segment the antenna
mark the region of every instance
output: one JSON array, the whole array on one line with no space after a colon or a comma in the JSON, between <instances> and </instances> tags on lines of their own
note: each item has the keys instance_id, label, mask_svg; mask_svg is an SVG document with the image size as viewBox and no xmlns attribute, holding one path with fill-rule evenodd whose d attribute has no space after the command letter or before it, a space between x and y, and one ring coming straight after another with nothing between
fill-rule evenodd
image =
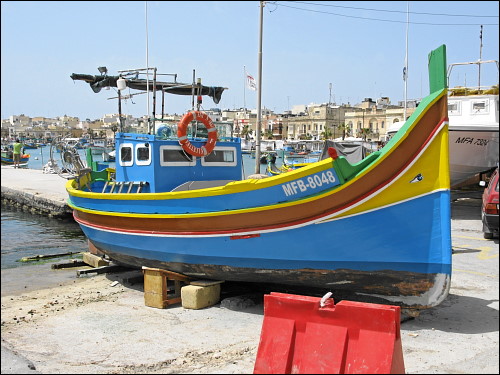
<instances>
[{"instance_id":1,"label":"antenna","mask_svg":"<svg viewBox=\"0 0 500 375\"><path fill-rule=\"evenodd\" d=\"M481 66L482 50L483 45L482 43L483 25L481 25L480 32L480 50L479 54L478 75L478 90L480 90L481 70Z\"/></svg>"}]
</instances>

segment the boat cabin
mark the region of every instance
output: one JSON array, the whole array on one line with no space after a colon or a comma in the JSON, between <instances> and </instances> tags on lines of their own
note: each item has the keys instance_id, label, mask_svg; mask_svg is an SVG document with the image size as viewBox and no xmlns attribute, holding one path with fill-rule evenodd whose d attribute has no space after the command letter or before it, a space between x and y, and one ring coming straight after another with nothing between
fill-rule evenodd
<instances>
[{"instance_id":1,"label":"boat cabin","mask_svg":"<svg viewBox=\"0 0 500 375\"><path fill-rule=\"evenodd\" d=\"M129 188L135 193L140 187L140 192L148 193L154 193L189 190L220 186L243 178L241 143L240 139L231 135L231 129L229 125L215 123L217 130L218 140L213 151L208 155L201 157L191 155L183 150L177 137L177 125L164 123L160 126L155 134L121 133L116 133L116 151L117 149L115 184L102 192L110 192L114 185L124 186L121 192L127 192ZM188 137L193 147L202 147L207 141L202 131L207 130L202 126L189 126L191 133Z\"/></svg>"}]
</instances>

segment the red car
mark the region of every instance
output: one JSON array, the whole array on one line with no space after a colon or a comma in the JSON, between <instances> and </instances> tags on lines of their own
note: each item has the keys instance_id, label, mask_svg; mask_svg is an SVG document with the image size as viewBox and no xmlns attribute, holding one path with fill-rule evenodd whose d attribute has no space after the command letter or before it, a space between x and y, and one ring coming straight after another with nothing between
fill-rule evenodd
<instances>
[{"instance_id":1,"label":"red car","mask_svg":"<svg viewBox=\"0 0 500 375\"><path fill-rule=\"evenodd\" d=\"M491 176L490 180L482 195L482 212L481 214L482 218L484 238L491 239L496 235L498 238L499 230L499 170L498 167Z\"/></svg>"}]
</instances>

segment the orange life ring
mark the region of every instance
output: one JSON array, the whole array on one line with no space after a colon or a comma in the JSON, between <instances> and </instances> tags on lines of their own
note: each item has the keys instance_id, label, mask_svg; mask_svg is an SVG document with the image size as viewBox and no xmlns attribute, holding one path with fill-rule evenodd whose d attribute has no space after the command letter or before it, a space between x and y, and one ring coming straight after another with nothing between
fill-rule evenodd
<instances>
[{"instance_id":1,"label":"orange life ring","mask_svg":"<svg viewBox=\"0 0 500 375\"><path fill-rule=\"evenodd\" d=\"M178 124L177 134L179 139L179 143L186 152L194 156L201 157L209 155L213 150L215 146L217 138L217 133L216 128L212 120L206 113L199 111L190 111L181 118ZM187 126L194 120L201 121L207 129L208 133L208 140L202 147L194 147L187 138Z\"/></svg>"}]
</instances>

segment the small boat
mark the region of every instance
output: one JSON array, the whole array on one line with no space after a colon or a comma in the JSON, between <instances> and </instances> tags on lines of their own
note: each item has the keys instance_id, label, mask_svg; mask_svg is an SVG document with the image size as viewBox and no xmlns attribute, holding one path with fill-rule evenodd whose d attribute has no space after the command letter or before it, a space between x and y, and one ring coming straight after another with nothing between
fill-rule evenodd
<instances>
[{"instance_id":1,"label":"small boat","mask_svg":"<svg viewBox=\"0 0 500 375\"><path fill-rule=\"evenodd\" d=\"M23 146L24 149L37 149L39 147L36 143L32 142L26 142L28 143L24 143Z\"/></svg>"},{"instance_id":2,"label":"small boat","mask_svg":"<svg viewBox=\"0 0 500 375\"><path fill-rule=\"evenodd\" d=\"M113 149L107 145L107 139L94 139L85 146L90 149L93 155L102 155L104 152L109 153Z\"/></svg>"},{"instance_id":3,"label":"small boat","mask_svg":"<svg viewBox=\"0 0 500 375\"><path fill-rule=\"evenodd\" d=\"M108 152L107 151L103 151L102 154L102 160L105 162L114 162L116 157L116 150L112 150Z\"/></svg>"},{"instance_id":4,"label":"small boat","mask_svg":"<svg viewBox=\"0 0 500 375\"><path fill-rule=\"evenodd\" d=\"M275 151L264 151L261 153L260 162L262 164L275 163L277 159L277 152Z\"/></svg>"},{"instance_id":5,"label":"small boat","mask_svg":"<svg viewBox=\"0 0 500 375\"><path fill-rule=\"evenodd\" d=\"M3 146L1 152L1 162L2 164L13 165L14 163L12 147L12 145L6 145L8 146ZM21 153L20 164L20 166L27 166L30 156L30 154Z\"/></svg>"},{"instance_id":6,"label":"small boat","mask_svg":"<svg viewBox=\"0 0 500 375\"><path fill-rule=\"evenodd\" d=\"M353 141L337 140L339 141L325 140L327 141L322 141L323 147L322 151L315 150L303 156L291 154L284 154L283 162L282 166L278 167L268 164L267 173L270 176L300 168L325 159L329 157L328 149L334 148L339 156L343 156L352 164L358 163L370 153L373 152L372 146L362 141Z\"/></svg>"},{"instance_id":7,"label":"small boat","mask_svg":"<svg viewBox=\"0 0 500 375\"><path fill-rule=\"evenodd\" d=\"M241 139L234 136L230 125L218 126L198 107L187 112L176 126L177 137L161 138L152 131L148 134L117 132L115 138L117 156L115 169L106 175L82 167L65 185L74 217L92 245L118 263L136 267L154 267L176 272L192 278L282 284L351 293L355 298L420 309L436 306L447 297L451 278L451 216L450 201L446 72L446 49L444 45L429 53L430 93L392 139L382 148L353 165L331 147L328 158L289 172L265 178L251 176L246 180L242 171ZM137 89L185 87L185 94L209 95L225 89L198 83L188 84L152 82L146 87L134 77L130 83ZM95 88L96 81L116 87L118 77L94 77L76 74Z\"/></svg>"}]
</instances>

